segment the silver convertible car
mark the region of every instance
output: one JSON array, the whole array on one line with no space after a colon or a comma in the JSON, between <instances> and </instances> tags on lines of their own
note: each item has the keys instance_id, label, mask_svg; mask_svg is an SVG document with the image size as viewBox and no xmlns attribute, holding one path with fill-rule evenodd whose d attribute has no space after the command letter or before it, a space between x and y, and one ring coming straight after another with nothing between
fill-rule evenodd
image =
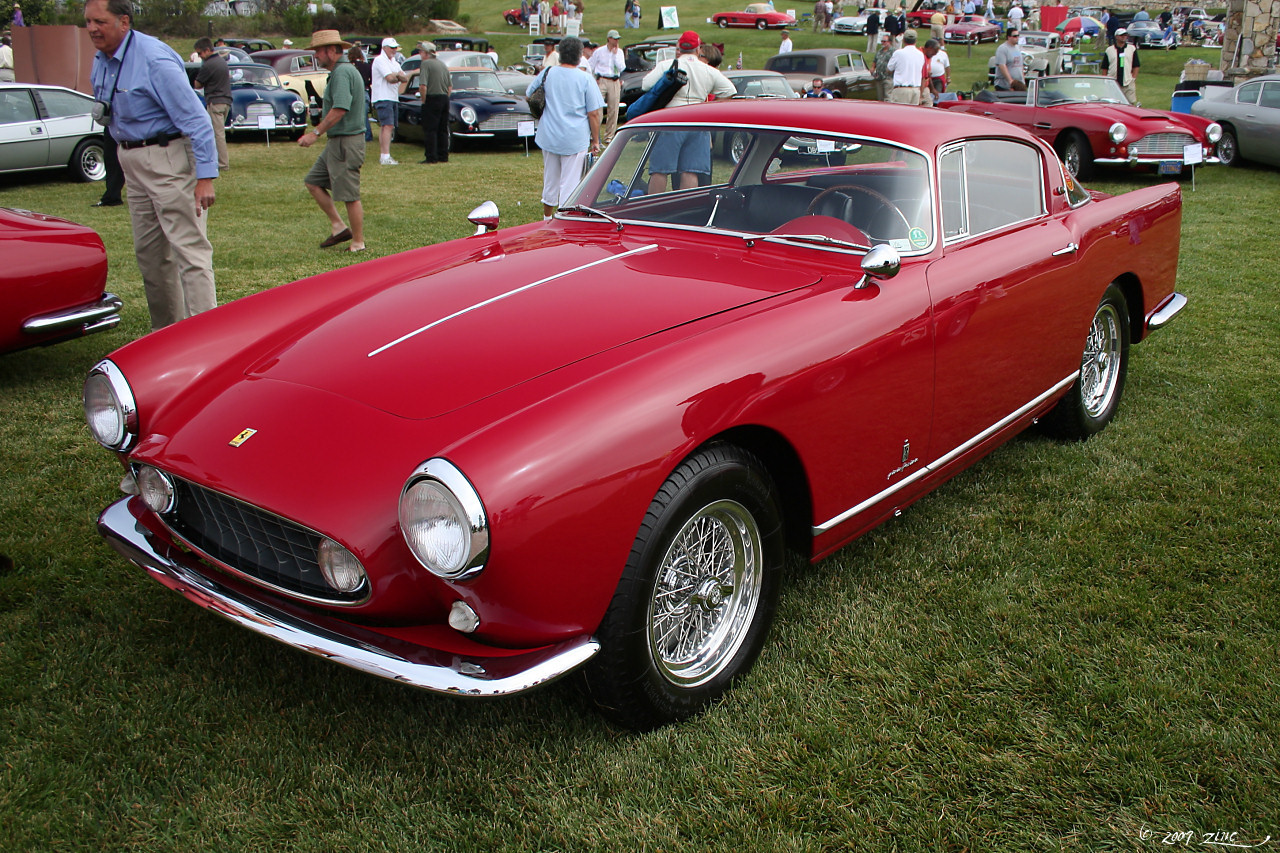
<instances>
[{"instance_id":1,"label":"silver convertible car","mask_svg":"<svg viewBox=\"0 0 1280 853\"><path fill-rule=\"evenodd\" d=\"M91 118L93 99L76 91L57 86L16 83L0 83L0 173L60 168L67 168L74 179L82 181L98 181L105 176L102 129Z\"/></svg>"},{"instance_id":2,"label":"silver convertible car","mask_svg":"<svg viewBox=\"0 0 1280 853\"><path fill-rule=\"evenodd\" d=\"M1234 166L1245 160L1280 167L1280 73L1254 78L1231 89L1208 87L1203 98L1191 105L1192 113L1217 121L1222 126L1222 137L1217 146L1218 155L1222 163Z\"/></svg>"}]
</instances>

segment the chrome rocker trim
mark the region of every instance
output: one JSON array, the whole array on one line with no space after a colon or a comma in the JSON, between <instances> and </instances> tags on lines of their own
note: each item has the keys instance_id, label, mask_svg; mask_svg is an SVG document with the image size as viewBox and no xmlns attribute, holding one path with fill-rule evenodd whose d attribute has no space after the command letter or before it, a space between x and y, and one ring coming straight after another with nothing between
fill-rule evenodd
<instances>
[{"instance_id":1,"label":"chrome rocker trim","mask_svg":"<svg viewBox=\"0 0 1280 853\"><path fill-rule=\"evenodd\" d=\"M334 619L329 626L320 625L246 597L205 575L198 561L168 546L141 527L128 507L131 498L123 498L105 509L98 520L98 532L126 559L147 571L154 579L198 605L252 631L289 646L367 673L437 693L467 696L500 696L522 692L556 679L583 664L599 650L599 643L586 636L523 654L472 659L420 647L426 657L433 654L447 664L409 660L392 647L405 648L407 644Z\"/></svg>"},{"instance_id":2,"label":"chrome rocker trim","mask_svg":"<svg viewBox=\"0 0 1280 853\"><path fill-rule=\"evenodd\" d=\"M80 325L84 334L113 327L120 319L117 313L122 308L122 301L114 294L104 293L101 298L92 303L69 309L30 318L22 324L22 332L30 334L40 334L72 329Z\"/></svg>"}]
</instances>

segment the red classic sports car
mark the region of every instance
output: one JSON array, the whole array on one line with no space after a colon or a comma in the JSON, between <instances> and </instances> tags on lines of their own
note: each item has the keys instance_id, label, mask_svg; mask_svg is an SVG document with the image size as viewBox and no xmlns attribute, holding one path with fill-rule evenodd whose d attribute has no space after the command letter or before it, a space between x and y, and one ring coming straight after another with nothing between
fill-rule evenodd
<instances>
[{"instance_id":1,"label":"red classic sports car","mask_svg":"<svg viewBox=\"0 0 1280 853\"><path fill-rule=\"evenodd\" d=\"M983 16L977 15L965 15L959 17L956 22L947 26L944 31L944 41L951 43L979 43L988 41L995 42L999 40L1001 36L1000 27Z\"/></svg>"},{"instance_id":2,"label":"red classic sports car","mask_svg":"<svg viewBox=\"0 0 1280 853\"><path fill-rule=\"evenodd\" d=\"M796 25L796 20L792 15L776 11L767 3L752 3L740 12L735 11L715 13L710 20L720 27L752 27L762 30L769 28L784 28Z\"/></svg>"},{"instance_id":3,"label":"red classic sports car","mask_svg":"<svg viewBox=\"0 0 1280 853\"><path fill-rule=\"evenodd\" d=\"M1030 79L1026 92L983 92L974 100L941 102L943 108L996 118L1022 127L1055 147L1071 175L1081 181L1091 177L1094 165L1154 166L1163 174L1180 174L1189 145L1205 163L1218 163L1214 148L1223 134L1219 124L1198 116L1146 109L1130 105L1114 78L1069 75Z\"/></svg>"},{"instance_id":4,"label":"red classic sports car","mask_svg":"<svg viewBox=\"0 0 1280 853\"><path fill-rule=\"evenodd\" d=\"M121 301L113 294L104 292L108 265L103 242L95 231L79 224L24 210L0 208L0 256L5 262L0 274L0 352L51 344L117 326Z\"/></svg>"},{"instance_id":5,"label":"red classic sports car","mask_svg":"<svg viewBox=\"0 0 1280 853\"><path fill-rule=\"evenodd\" d=\"M126 496L103 512L98 528L120 553L196 604L277 641L389 679L450 695L499 695L525 690L577 669L602 710L620 724L644 730L700 712L754 663L775 612L786 548L816 560L894 515L1031 424L1080 440L1104 428L1118 410L1132 344L1170 321L1187 301L1175 292L1182 196L1174 183L1112 196L1087 192L1067 176L1052 148L1018 128L968 116L853 100L732 100L656 111L626 125L553 220L495 231L499 212L487 202L471 215L484 233L339 270L233 302L132 342L93 368L83 391L91 431L124 465ZM747 133L737 165L710 150L713 134ZM811 153L787 157L798 138Z\"/></svg>"}]
</instances>

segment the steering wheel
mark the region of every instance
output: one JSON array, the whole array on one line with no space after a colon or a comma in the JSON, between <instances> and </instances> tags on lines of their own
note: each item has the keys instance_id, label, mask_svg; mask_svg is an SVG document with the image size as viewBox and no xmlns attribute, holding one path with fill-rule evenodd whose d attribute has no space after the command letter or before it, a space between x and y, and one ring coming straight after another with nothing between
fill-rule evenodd
<instances>
[{"instance_id":1,"label":"steering wheel","mask_svg":"<svg viewBox=\"0 0 1280 853\"><path fill-rule=\"evenodd\" d=\"M876 201L896 214L903 224L905 228L904 236L910 233L911 227L910 223L897 205L882 194L865 186L864 185L834 185L823 190L810 202L805 214L813 214L823 200L834 193L849 190L855 190L869 195Z\"/></svg>"}]
</instances>

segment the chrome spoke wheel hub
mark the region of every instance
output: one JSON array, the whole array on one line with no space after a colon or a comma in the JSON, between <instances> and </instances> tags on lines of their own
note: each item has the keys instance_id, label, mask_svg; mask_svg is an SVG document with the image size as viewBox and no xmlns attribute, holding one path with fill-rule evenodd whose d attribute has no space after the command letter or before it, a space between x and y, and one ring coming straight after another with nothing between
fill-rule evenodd
<instances>
[{"instance_id":1,"label":"chrome spoke wheel hub","mask_svg":"<svg viewBox=\"0 0 1280 853\"><path fill-rule=\"evenodd\" d=\"M1087 339L1082 361L1080 378L1081 396L1085 410L1090 417L1097 418L1105 412L1114 398L1119 381L1121 335L1119 326L1120 318L1114 306L1107 304L1101 306L1095 316Z\"/></svg>"},{"instance_id":2,"label":"chrome spoke wheel hub","mask_svg":"<svg viewBox=\"0 0 1280 853\"><path fill-rule=\"evenodd\" d=\"M724 500L712 503L695 513L678 531L660 564L649 604L647 623L649 654L660 675L681 687L693 687L711 680L731 662L746 637L760 601L763 572L761 538L755 519L745 507L734 501Z\"/></svg>"}]
</instances>

